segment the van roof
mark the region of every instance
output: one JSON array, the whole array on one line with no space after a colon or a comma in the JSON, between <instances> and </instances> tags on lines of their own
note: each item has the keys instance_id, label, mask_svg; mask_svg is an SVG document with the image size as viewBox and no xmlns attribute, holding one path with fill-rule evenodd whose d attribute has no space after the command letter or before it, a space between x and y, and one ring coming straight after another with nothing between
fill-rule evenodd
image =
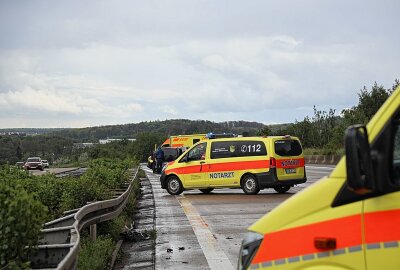
<instances>
[{"instance_id":1,"label":"van roof","mask_svg":"<svg viewBox=\"0 0 400 270\"><path fill-rule=\"evenodd\" d=\"M285 135L281 135L283 136L261 136L243 137L239 137L223 138L211 139L211 141L237 141L256 140L269 140L274 139L272 140L281 139L290 139L299 140L297 137L293 136Z\"/></svg>"}]
</instances>

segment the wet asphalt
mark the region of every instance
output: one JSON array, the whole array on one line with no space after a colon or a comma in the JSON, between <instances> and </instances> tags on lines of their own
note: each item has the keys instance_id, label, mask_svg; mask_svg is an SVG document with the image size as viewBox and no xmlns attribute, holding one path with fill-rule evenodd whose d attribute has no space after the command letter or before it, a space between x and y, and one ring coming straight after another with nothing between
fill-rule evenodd
<instances>
[{"instance_id":1,"label":"wet asphalt","mask_svg":"<svg viewBox=\"0 0 400 270\"><path fill-rule=\"evenodd\" d=\"M245 195L241 189L223 189L215 190L210 194L204 194L197 190L185 191L180 195L174 196L170 195L160 187L159 175L153 173L143 164L142 167L146 173L147 179L141 179L143 194L137 205L137 212L134 217L137 230L155 231L157 236L151 239L134 242L125 242L122 248L125 254L115 269L236 269L237 262L241 241L249 226L279 204L300 190L310 185L331 172L334 166L324 165L314 165L306 166L308 181L291 189L285 194L279 194L271 189L262 190L258 195Z\"/></svg>"}]
</instances>

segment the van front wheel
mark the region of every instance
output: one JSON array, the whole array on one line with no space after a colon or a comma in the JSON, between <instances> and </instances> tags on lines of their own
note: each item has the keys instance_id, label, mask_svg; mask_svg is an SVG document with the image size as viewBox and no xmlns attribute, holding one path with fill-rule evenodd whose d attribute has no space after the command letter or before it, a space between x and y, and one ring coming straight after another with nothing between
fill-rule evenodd
<instances>
[{"instance_id":1,"label":"van front wheel","mask_svg":"<svg viewBox=\"0 0 400 270\"><path fill-rule=\"evenodd\" d=\"M182 193L183 191L183 187L181 182L178 177L174 176L171 176L167 181L167 192L172 195L178 195Z\"/></svg>"},{"instance_id":2,"label":"van front wheel","mask_svg":"<svg viewBox=\"0 0 400 270\"><path fill-rule=\"evenodd\" d=\"M245 176L242 181L242 188L245 193L246 194L250 195L254 194L257 194L260 190L257 179L253 175L249 174Z\"/></svg>"},{"instance_id":3,"label":"van front wheel","mask_svg":"<svg viewBox=\"0 0 400 270\"><path fill-rule=\"evenodd\" d=\"M290 186L278 186L274 187L274 190L279 193L282 194L287 192L290 188Z\"/></svg>"}]
</instances>

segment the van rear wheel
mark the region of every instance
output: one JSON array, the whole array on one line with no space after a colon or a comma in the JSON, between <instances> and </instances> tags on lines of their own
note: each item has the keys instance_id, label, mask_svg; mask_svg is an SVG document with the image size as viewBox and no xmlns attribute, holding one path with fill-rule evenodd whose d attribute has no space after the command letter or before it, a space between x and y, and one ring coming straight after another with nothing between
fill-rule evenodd
<instances>
[{"instance_id":1,"label":"van rear wheel","mask_svg":"<svg viewBox=\"0 0 400 270\"><path fill-rule=\"evenodd\" d=\"M256 179L254 175L249 174L245 176L242 181L242 188L245 193L246 194L250 195L257 194L260 190L257 179Z\"/></svg>"},{"instance_id":2,"label":"van rear wheel","mask_svg":"<svg viewBox=\"0 0 400 270\"><path fill-rule=\"evenodd\" d=\"M207 194L211 193L214 189L215 188L207 188L205 189L199 189L202 193Z\"/></svg>"},{"instance_id":3,"label":"van rear wheel","mask_svg":"<svg viewBox=\"0 0 400 270\"><path fill-rule=\"evenodd\" d=\"M278 187L274 187L274 190L279 193L282 194L287 192L291 187L289 186L276 186Z\"/></svg>"},{"instance_id":4,"label":"van rear wheel","mask_svg":"<svg viewBox=\"0 0 400 270\"><path fill-rule=\"evenodd\" d=\"M167 181L167 192L172 195L178 195L182 193L183 191L183 187L181 182L178 177L174 176L171 176Z\"/></svg>"}]
</instances>

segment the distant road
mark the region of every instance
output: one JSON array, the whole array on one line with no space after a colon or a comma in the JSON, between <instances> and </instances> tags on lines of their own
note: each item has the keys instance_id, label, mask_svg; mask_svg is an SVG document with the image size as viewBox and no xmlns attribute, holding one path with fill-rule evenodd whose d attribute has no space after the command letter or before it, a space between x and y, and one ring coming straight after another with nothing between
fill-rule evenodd
<instances>
[{"instance_id":1,"label":"distant road","mask_svg":"<svg viewBox=\"0 0 400 270\"><path fill-rule=\"evenodd\" d=\"M72 167L70 168L47 168L43 171L37 170L30 170L30 173L34 175L43 175L47 173L56 174L69 171L78 169L78 167Z\"/></svg>"}]
</instances>

